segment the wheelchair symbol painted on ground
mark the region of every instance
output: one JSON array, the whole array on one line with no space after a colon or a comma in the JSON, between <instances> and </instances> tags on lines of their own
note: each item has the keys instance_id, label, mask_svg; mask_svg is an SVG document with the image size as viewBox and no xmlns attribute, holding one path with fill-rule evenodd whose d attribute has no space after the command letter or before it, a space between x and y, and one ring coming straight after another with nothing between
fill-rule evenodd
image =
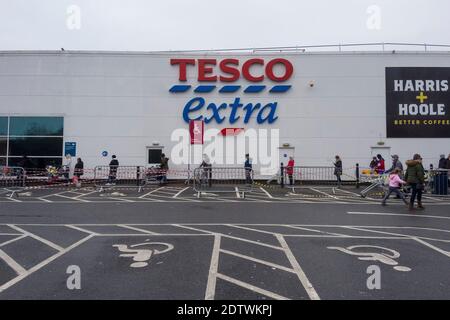
<instances>
[{"instance_id":1,"label":"wheelchair symbol painted on ground","mask_svg":"<svg viewBox=\"0 0 450 320\"><path fill-rule=\"evenodd\" d=\"M124 254L120 254L119 257L131 258L134 262L130 264L130 267L135 268L140 268L148 266L148 262L152 256L162 254L170 251L175 248L172 244L157 242L146 242L142 243L136 244L129 246L125 244L116 244L112 246L115 247ZM143 249L134 249L138 247L148 247Z\"/></svg>"},{"instance_id":2,"label":"wheelchair symbol painted on ground","mask_svg":"<svg viewBox=\"0 0 450 320\"><path fill-rule=\"evenodd\" d=\"M406 272L411 271L411 268L404 266L398 266L398 262L394 259L400 258L400 253L392 249L377 246L365 245L358 245L354 246L350 246L346 248L340 247L326 247L332 250L337 250L350 255L357 256L359 260L368 261L377 261L393 267L394 270L399 271ZM358 251L353 251L356 249L361 249Z\"/></svg>"}]
</instances>

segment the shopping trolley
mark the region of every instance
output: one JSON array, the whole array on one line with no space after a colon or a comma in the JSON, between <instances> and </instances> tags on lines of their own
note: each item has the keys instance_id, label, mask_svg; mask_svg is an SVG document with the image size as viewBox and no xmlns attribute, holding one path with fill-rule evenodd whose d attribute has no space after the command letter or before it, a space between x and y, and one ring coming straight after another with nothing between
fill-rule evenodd
<instances>
[{"instance_id":1,"label":"shopping trolley","mask_svg":"<svg viewBox=\"0 0 450 320\"><path fill-rule=\"evenodd\" d=\"M369 182L370 184L360 192L361 197L365 198L369 192L377 188L382 188L383 192L385 192L385 186L388 185L388 174L369 174L366 179L363 180L363 182Z\"/></svg>"}]
</instances>

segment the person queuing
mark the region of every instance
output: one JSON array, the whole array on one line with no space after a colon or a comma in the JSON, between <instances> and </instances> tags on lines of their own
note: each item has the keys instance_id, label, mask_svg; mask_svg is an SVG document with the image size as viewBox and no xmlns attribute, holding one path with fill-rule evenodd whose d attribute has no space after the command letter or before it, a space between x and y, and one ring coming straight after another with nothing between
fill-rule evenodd
<instances>
[{"instance_id":1,"label":"person queuing","mask_svg":"<svg viewBox=\"0 0 450 320\"><path fill-rule=\"evenodd\" d=\"M414 154L413 159L405 162L407 166L405 177L406 182L411 186L411 196L409 206L409 210L412 211L414 210L414 203L417 197L418 209L424 210L422 203L422 195L424 188L425 176L425 172L424 168L422 164L422 157L418 154Z\"/></svg>"},{"instance_id":2,"label":"person queuing","mask_svg":"<svg viewBox=\"0 0 450 320\"><path fill-rule=\"evenodd\" d=\"M109 174L108 183L114 184L117 178L117 173L119 165L119 161L117 159L116 155L112 155L112 158L109 164Z\"/></svg>"},{"instance_id":3,"label":"person queuing","mask_svg":"<svg viewBox=\"0 0 450 320\"><path fill-rule=\"evenodd\" d=\"M81 158L77 158L77 162L75 165L74 172L74 176L73 181L76 185L80 185L79 184L80 177L84 174L84 164Z\"/></svg>"},{"instance_id":4,"label":"person queuing","mask_svg":"<svg viewBox=\"0 0 450 320\"><path fill-rule=\"evenodd\" d=\"M290 155L288 163L286 167L286 174L288 175L289 181L289 185L291 185L292 186L294 181L293 180L294 167L295 165L294 158L291 156Z\"/></svg>"},{"instance_id":5,"label":"person queuing","mask_svg":"<svg viewBox=\"0 0 450 320\"><path fill-rule=\"evenodd\" d=\"M343 166L342 161L339 155L336 155L335 158L336 161L333 163L335 168L334 169L334 174L337 178L337 182L339 188L340 187L342 182L341 178L343 171Z\"/></svg>"},{"instance_id":6,"label":"person queuing","mask_svg":"<svg viewBox=\"0 0 450 320\"><path fill-rule=\"evenodd\" d=\"M212 185L212 165L210 162L210 160L207 154L203 154L202 157L202 162L199 167L199 168L203 168L203 170L200 178L202 182L203 181L206 180L209 187L213 186Z\"/></svg>"},{"instance_id":7,"label":"person queuing","mask_svg":"<svg viewBox=\"0 0 450 320\"><path fill-rule=\"evenodd\" d=\"M168 164L169 158L166 157L164 153L162 153L161 156L160 164L161 176L161 183L166 183L167 181L167 173L169 169L169 165Z\"/></svg>"},{"instance_id":8,"label":"person queuing","mask_svg":"<svg viewBox=\"0 0 450 320\"><path fill-rule=\"evenodd\" d=\"M248 184L252 184L252 176L251 178L252 170L252 161L248 153L247 155L246 153L245 157L246 159L244 164L246 179L246 183Z\"/></svg>"},{"instance_id":9,"label":"person queuing","mask_svg":"<svg viewBox=\"0 0 450 320\"><path fill-rule=\"evenodd\" d=\"M376 170L378 163L377 157L374 156L371 161L369 167L370 165L371 173L375 173L376 171Z\"/></svg>"},{"instance_id":10,"label":"person queuing","mask_svg":"<svg viewBox=\"0 0 450 320\"><path fill-rule=\"evenodd\" d=\"M405 204L408 205L408 203L406 200L405 196L401 190L401 186L402 184L406 184L406 182L400 178L400 173L403 171L398 168L396 168L390 173L389 178L389 190L384 197L382 201L382 205L385 206L387 201L392 193L395 193L398 197L402 199Z\"/></svg>"},{"instance_id":11,"label":"person queuing","mask_svg":"<svg viewBox=\"0 0 450 320\"><path fill-rule=\"evenodd\" d=\"M447 169L447 159L446 159L444 154L442 154L441 153L439 162L438 167L438 169Z\"/></svg>"},{"instance_id":12,"label":"person queuing","mask_svg":"<svg viewBox=\"0 0 450 320\"><path fill-rule=\"evenodd\" d=\"M385 169L385 160L380 153L379 155L378 153L377 158L378 162L377 164L376 171L379 175L380 174L384 173Z\"/></svg>"},{"instance_id":13,"label":"person queuing","mask_svg":"<svg viewBox=\"0 0 450 320\"><path fill-rule=\"evenodd\" d=\"M72 158L73 157L69 154L67 154L64 159L63 168L63 174L66 180L72 180L74 171L74 164Z\"/></svg>"}]
</instances>

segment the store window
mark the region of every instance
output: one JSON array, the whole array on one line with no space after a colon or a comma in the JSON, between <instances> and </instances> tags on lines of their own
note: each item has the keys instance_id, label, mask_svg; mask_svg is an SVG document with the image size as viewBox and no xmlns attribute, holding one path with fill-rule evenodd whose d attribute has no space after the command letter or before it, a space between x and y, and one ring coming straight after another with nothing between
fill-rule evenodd
<instances>
[{"instance_id":1,"label":"store window","mask_svg":"<svg viewBox=\"0 0 450 320\"><path fill-rule=\"evenodd\" d=\"M7 154L7 137L1 137L0 135L0 157L6 156Z\"/></svg>"},{"instance_id":2,"label":"store window","mask_svg":"<svg viewBox=\"0 0 450 320\"><path fill-rule=\"evenodd\" d=\"M9 135L12 136L63 136L63 117L10 117L10 124Z\"/></svg>"},{"instance_id":3,"label":"store window","mask_svg":"<svg viewBox=\"0 0 450 320\"><path fill-rule=\"evenodd\" d=\"M0 117L0 164L5 163L2 165L14 166L18 165L24 156L28 157L35 168L43 168L48 165L60 166L62 164L63 150L63 137L64 121L63 117Z\"/></svg>"},{"instance_id":4,"label":"store window","mask_svg":"<svg viewBox=\"0 0 450 320\"><path fill-rule=\"evenodd\" d=\"M10 137L9 142L9 156L61 156L63 152L63 138L33 137Z\"/></svg>"},{"instance_id":5,"label":"store window","mask_svg":"<svg viewBox=\"0 0 450 320\"><path fill-rule=\"evenodd\" d=\"M8 118L6 117L0 117L0 136L7 136L8 134Z\"/></svg>"}]
</instances>

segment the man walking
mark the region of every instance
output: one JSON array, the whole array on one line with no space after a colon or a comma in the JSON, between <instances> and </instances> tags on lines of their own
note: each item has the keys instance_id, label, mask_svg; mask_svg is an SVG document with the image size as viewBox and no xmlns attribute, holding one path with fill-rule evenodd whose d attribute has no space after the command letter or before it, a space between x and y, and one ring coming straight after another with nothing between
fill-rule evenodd
<instances>
[{"instance_id":1,"label":"man walking","mask_svg":"<svg viewBox=\"0 0 450 320\"><path fill-rule=\"evenodd\" d=\"M410 211L414 210L414 203L417 196L418 209L424 210L422 203L422 195L424 187L425 177L425 172L424 168L422 164L422 159L419 154L415 154L412 160L406 161L407 168L406 172L405 177L406 182L410 185L412 190L409 207Z\"/></svg>"}]
</instances>

